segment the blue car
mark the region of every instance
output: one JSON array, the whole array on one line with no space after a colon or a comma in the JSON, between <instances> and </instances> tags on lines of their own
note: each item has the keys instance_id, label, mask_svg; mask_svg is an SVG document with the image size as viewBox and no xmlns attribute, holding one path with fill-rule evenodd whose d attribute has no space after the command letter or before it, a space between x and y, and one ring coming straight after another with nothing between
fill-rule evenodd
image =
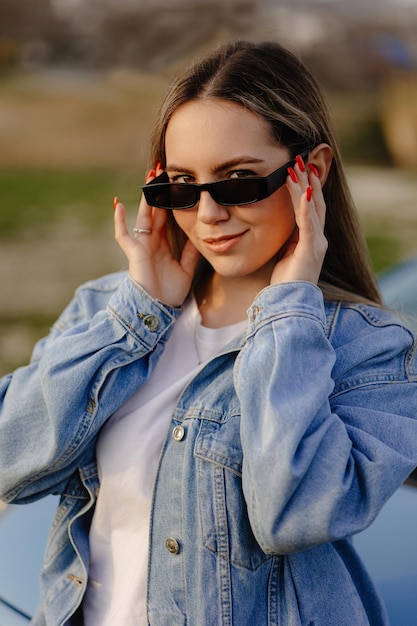
<instances>
[{"instance_id":1,"label":"blue car","mask_svg":"<svg viewBox=\"0 0 417 626\"><path fill-rule=\"evenodd\" d=\"M417 330L417 257L400 263L389 269L382 272L379 278L379 284L385 302L390 308L398 310L407 317L410 325Z\"/></svg>"},{"instance_id":2,"label":"blue car","mask_svg":"<svg viewBox=\"0 0 417 626\"><path fill-rule=\"evenodd\" d=\"M355 537L354 541L387 606L392 626L417 626L417 471L392 497L370 528ZM11 505L0 510L0 626L27 626L37 606L39 598L38 578L48 533L57 504L57 497L49 496L43 500L26 506ZM399 265L380 275L380 286L385 302L389 307L398 309L409 318L411 324L417 329L417 258Z\"/></svg>"},{"instance_id":3,"label":"blue car","mask_svg":"<svg viewBox=\"0 0 417 626\"><path fill-rule=\"evenodd\" d=\"M43 555L49 530L58 502L58 497L50 496L27 506L10 505L0 510L0 626L27 626L39 603L39 592L38 579L43 560Z\"/></svg>"}]
</instances>

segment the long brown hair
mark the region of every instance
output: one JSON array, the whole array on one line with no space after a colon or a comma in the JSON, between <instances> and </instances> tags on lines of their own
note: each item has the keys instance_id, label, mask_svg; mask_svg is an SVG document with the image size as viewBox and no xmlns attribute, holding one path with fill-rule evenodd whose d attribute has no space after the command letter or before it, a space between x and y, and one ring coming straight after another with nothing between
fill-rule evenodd
<instances>
[{"instance_id":1,"label":"long brown hair","mask_svg":"<svg viewBox=\"0 0 417 626\"><path fill-rule=\"evenodd\" d=\"M326 143L331 146L334 156L323 191L327 209L325 232L328 242L328 250L324 261L319 284L326 298L348 301L371 301L380 304L380 297L356 210L345 177L331 117L317 81L306 66L293 53L274 42L256 43L245 41L237 41L222 46L194 65L174 82L161 106L152 137L152 166L159 162L165 167L165 136L168 123L178 107L189 101L208 98L217 98L236 103L258 115L268 123L278 144L288 149L292 157L321 143ZM167 231L173 253L178 257L184 244L184 235L169 212Z\"/></svg>"}]
</instances>

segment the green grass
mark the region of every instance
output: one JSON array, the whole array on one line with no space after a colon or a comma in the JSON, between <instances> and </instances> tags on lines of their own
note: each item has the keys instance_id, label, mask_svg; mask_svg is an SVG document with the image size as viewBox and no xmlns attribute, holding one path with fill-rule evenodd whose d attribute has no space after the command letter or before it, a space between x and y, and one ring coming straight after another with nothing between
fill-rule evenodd
<instances>
[{"instance_id":1,"label":"green grass","mask_svg":"<svg viewBox=\"0 0 417 626\"><path fill-rule=\"evenodd\" d=\"M125 172L96 170L64 171L4 170L0 172L1 205L0 218L0 237L18 234L21 229L28 228L44 227L69 213L93 226L105 220L112 211L114 195L118 195L127 206L137 206L140 196L140 185L143 178L143 172Z\"/></svg>"},{"instance_id":2,"label":"green grass","mask_svg":"<svg viewBox=\"0 0 417 626\"><path fill-rule=\"evenodd\" d=\"M375 272L379 272L394 264L399 259L401 252L401 245L398 239L383 234L373 233L368 233L366 239L373 266Z\"/></svg>"}]
</instances>

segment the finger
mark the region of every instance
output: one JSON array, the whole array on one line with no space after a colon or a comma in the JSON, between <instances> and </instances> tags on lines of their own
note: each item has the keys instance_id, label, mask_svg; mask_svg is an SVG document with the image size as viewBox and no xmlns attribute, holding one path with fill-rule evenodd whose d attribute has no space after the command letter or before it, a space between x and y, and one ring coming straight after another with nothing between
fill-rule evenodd
<instances>
[{"instance_id":1,"label":"finger","mask_svg":"<svg viewBox=\"0 0 417 626\"><path fill-rule=\"evenodd\" d=\"M299 230L299 240L300 244L312 242L317 232L321 230L319 221L315 209L313 198L308 199L310 192L306 191L301 196L299 206L296 215L296 219Z\"/></svg>"},{"instance_id":2,"label":"finger","mask_svg":"<svg viewBox=\"0 0 417 626\"><path fill-rule=\"evenodd\" d=\"M321 263L327 248L327 240L324 234L324 223L321 221L317 207L314 201L312 186L309 186L303 195L301 200L300 217L300 235L299 240L302 247L307 246L312 254L312 258L318 259Z\"/></svg>"},{"instance_id":3,"label":"finger","mask_svg":"<svg viewBox=\"0 0 417 626\"><path fill-rule=\"evenodd\" d=\"M146 200L143 194L142 194L135 222L135 228L141 228L146 229L153 230L153 211L151 206L147 204Z\"/></svg>"},{"instance_id":4,"label":"finger","mask_svg":"<svg viewBox=\"0 0 417 626\"><path fill-rule=\"evenodd\" d=\"M156 173L155 169L150 169L152 170L149 170L146 176L146 184L147 184L156 177Z\"/></svg>"},{"instance_id":5,"label":"finger","mask_svg":"<svg viewBox=\"0 0 417 626\"><path fill-rule=\"evenodd\" d=\"M123 250L128 244L132 239L129 232L126 222L126 212L125 208L123 204L117 201L114 213L114 222L115 238Z\"/></svg>"},{"instance_id":6,"label":"finger","mask_svg":"<svg viewBox=\"0 0 417 626\"><path fill-rule=\"evenodd\" d=\"M165 210L150 206L147 203L143 193L142 195L136 220L135 228L141 228L154 231L160 231L165 225L167 217ZM154 169L149 170L146 176L146 183L148 183L163 171L158 163L158 171Z\"/></svg>"},{"instance_id":7,"label":"finger","mask_svg":"<svg viewBox=\"0 0 417 626\"><path fill-rule=\"evenodd\" d=\"M296 168L298 165L298 170L303 173L306 172L306 166L304 161L301 155L297 155L295 161L296 159Z\"/></svg>"},{"instance_id":8,"label":"finger","mask_svg":"<svg viewBox=\"0 0 417 626\"><path fill-rule=\"evenodd\" d=\"M291 200L294 212L296 222L298 223L298 215L299 215L301 199L303 194L303 191L300 185L297 174L293 168L288 168L288 176L286 182L287 189L289 193Z\"/></svg>"},{"instance_id":9,"label":"finger","mask_svg":"<svg viewBox=\"0 0 417 626\"><path fill-rule=\"evenodd\" d=\"M319 221L321 228L324 229L326 214L326 206L324 198L320 179L318 177L315 173L311 172L308 177L309 184L312 190L312 196Z\"/></svg>"},{"instance_id":10,"label":"finger","mask_svg":"<svg viewBox=\"0 0 417 626\"><path fill-rule=\"evenodd\" d=\"M154 207L149 207L147 204L147 209L142 209L142 205L141 203L136 219L135 228L141 229L148 230L152 232L157 232L161 233L163 231L167 221L167 210L161 209ZM143 201L144 200L146 204L146 200L142 199Z\"/></svg>"},{"instance_id":11,"label":"finger","mask_svg":"<svg viewBox=\"0 0 417 626\"><path fill-rule=\"evenodd\" d=\"M315 238L323 236L323 226L318 213L315 201L313 189L311 185L307 185L305 191L302 191L300 185L291 179L288 187L294 210L295 221L298 229L298 242L302 248L306 245L309 246L314 245Z\"/></svg>"},{"instance_id":12,"label":"finger","mask_svg":"<svg viewBox=\"0 0 417 626\"><path fill-rule=\"evenodd\" d=\"M166 224L168 215L168 210L153 207L152 213L153 225L153 229L156 231L161 232L164 228Z\"/></svg>"},{"instance_id":13,"label":"finger","mask_svg":"<svg viewBox=\"0 0 417 626\"><path fill-rule=\"evenodd\" d=\"M139 205L136 222L136 227L146 228L146 229L150 228L152 220L152 207L147 204L144 194L142 194ZM156 173L154 169L150 169L147 173L145 179L146 184L148 183L156 177ZM138 221L140 218L147 221L139 224Z\"/></svg>"}]
</instances>

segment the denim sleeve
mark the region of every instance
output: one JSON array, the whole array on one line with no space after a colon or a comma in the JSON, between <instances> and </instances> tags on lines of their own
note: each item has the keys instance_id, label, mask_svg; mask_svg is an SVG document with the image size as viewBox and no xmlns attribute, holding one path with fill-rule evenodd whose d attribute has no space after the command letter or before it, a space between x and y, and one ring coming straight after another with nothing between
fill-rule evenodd
<instances>
[{"instance_id":1,"label":"denim sleeve","mask_svg":"<svg viewBox=\"0 0 417 626\"><path fill-rule=\"evenodd\" d=\"M90 462L94 457L94 444L97 433L106 420L149 376L162 350L180 310L172 309L153 299L137 284L125 277L114 287L103 281L89 284L79 289L74 299L54 326L49 336L35 347L31 363L0 380L0 497L6 501L27 502L52 492L59 492L67 478L83 462Z\"/></svg>"},{"instance_id":2,"label":"denim sleeve","mask_svg":"<svg viewBox=\"0 0 417 626\"><path fill-rule=\"evenodd\" d=\"M353 309L340 320L331 341L325 331L326 320L322 293L312 284L299 282L272 286L261 292L249 311L249 329L246 343L237 360L235 368L235 384L241 405L241 433L243 452L243 487L253 531L263 549L268 552L284 554L307 549L319 543L334 541L361 531L372 522L384 504L417 464L417 372L415 348L412 334L390 315L382 322Z\"/></svg>"}]
</instances>

